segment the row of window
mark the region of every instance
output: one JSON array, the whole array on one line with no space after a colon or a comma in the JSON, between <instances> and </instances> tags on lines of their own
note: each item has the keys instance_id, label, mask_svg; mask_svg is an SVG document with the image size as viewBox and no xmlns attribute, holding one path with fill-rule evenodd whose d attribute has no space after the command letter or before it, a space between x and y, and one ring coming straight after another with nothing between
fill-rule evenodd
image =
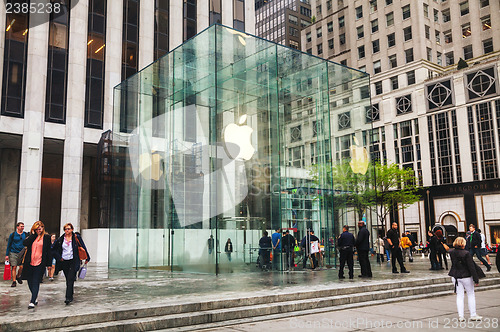
<instances>
[{"instance_id":1,"label":"row of window","mask_svg":"<svg viewBox=\"0 0 500 332\"><path fill-rule=\"evenodd\" d=\"M459 4L460 8L460 12L461 16L465 16L465 15L469 14L469 3L470 2L466 1ZM444 23L449 22L451 19L450 10L451 9L447 8L441 11L442 21ZM433 9L433 19L435 23L439 22L439 10L435 9ZM424 16L429 19L429 5L424 3L423 6ZM480 8L483 8L489 6L489 0L480 0L479 2Z\"/></svg>"}]
</instances>

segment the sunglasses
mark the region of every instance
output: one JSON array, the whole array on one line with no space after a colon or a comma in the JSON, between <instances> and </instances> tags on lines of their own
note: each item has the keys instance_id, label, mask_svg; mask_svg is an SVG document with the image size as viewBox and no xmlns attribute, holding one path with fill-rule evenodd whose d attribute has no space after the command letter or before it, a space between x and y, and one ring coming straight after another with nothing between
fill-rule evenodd
<instances>
[{"instance_id":1,"label":"sunglasses","mask_svg":"<svg viewBox=\"0 0 500 332\"><path fill-rule=\"evenodd\" d=\"M73 230L70 228L64 228L64 230Z\"/></svg>"}]
</instances>

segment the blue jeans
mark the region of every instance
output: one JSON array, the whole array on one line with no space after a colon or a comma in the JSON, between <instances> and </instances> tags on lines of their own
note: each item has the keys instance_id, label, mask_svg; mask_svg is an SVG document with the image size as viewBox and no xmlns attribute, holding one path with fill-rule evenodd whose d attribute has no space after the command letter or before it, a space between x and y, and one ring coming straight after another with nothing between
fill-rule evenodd
<instances>
[{"instance_id":1,"label":"blue jeans","mask_svg":"<svg viewBox=\"0 0 500 332\"><path fill-rule=\"evenodd\" d=\"M390 259L390 250L389 249L385 249L385 252L387 257L387 261L391 260Z\"/></svg>"},{"instance_id":2,"label":"blue jeans","mask_svg":"<svg viewBox=\"0 0 500 332\"><path fill-rule=\"evenodd\" d=\"M36 266L31 266L32 271L31 275L27 281L31 294L31 298L30 303L35 303L38 296L40 286L40 282L44 271L44 268L41 263L40 265Z\"/></svg>"},{"instance_id":3,"label":"blue jeans","mask_svg":"<svg viewBox=\"0 0 500 332\"><path fill-rule=\"evenodd\" d=\"M475 253L477 257L488 269L491 267L483 257L482 258L481 248L471 248L470 251L470 253L472 257L473 257Z\"/></svg>"}]
</instances>

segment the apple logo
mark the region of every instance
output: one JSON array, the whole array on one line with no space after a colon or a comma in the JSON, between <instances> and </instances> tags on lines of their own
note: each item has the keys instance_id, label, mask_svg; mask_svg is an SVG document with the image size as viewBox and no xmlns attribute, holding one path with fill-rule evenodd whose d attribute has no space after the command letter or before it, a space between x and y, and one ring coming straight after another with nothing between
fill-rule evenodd
<instances>
[{"instance_id":1,"label":"apple logo","mask_svg":"<svg viewBox=\"0 0 500 332\"><path fill-rule=\"evenodd\" d=\"M351 160L350 165L353 172L364 175L368 168L369 162L367 150L364 147L360 146L356 137L354 139L355 145L351 145L350 149L351 155Z\"/></svg>"},{"instance_id":2,"label":"apple logo","mask_svg":"<svg viewBox=\"0 0 500 332\"><path fill-rule=\"evenodd\" d=\"M251 159L256 149L252 146L251 139L251 135L253 131L251 127L247 125L243 125L247 119L247 115L242 115L239 120L239 126L233 123L226 126L223 133L224 142L229 156L234 159L240 159L247 160ZM237 149L233 148L237 146Z\"/></svg>"}]
</instances>

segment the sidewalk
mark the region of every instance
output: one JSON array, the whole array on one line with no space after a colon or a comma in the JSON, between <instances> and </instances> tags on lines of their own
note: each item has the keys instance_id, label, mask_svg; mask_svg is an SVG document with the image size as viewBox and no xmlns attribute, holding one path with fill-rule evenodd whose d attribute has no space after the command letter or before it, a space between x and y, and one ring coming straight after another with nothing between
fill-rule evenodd
<instances>
[{"instance_id":1,"label":"sidewalk","mask_svg":"<svg viewBox=\"0 0 500 332\"><path fill-rule=\"evenodd\" d=\"M358 331L386 331L390 330L411 331L436 331L440 330L467 331L500 331L500 289L476 292L476 301L477 313L483 317L483 322L473 322L459 323L456 305L456 296L453 295L427 299L376 305L369 307L342 310L283 319L279 319L201 330L204 331L245 331L249 332L274 331L272 332L297 330L305 331L333 331L337 332ZM465 317L469 317L468 309L466 300L465 309Z\"/></svg>"}]
</instances>

